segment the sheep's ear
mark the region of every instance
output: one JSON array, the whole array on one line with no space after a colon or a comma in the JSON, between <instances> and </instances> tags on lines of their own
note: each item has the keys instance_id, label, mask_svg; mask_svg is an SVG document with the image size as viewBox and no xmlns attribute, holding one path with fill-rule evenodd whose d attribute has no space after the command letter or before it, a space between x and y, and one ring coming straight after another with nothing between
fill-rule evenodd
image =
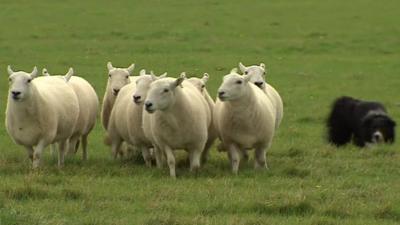
<instances>
[{"instance_id":1,"label":"sheep's ear","mask_svg":"<svg viewBox=\"0 0 400 225\"><path fill-rule=\"evenodd\" d=\"M140 70L139 75L142 76L146 74L146 73L145 69L141 69L143 70Z\"/></svg>"},{"instance_id":2,"label":"sheep's ear","mask_svg":"<svg viewBox=\"0 0 400 225\"><path fill-rule=\"evenodd\" d=\"M242 73L244 73L247 69L240 61L239 63L239 67Z\"/></svg>"},{"instance_id":3,"label":"sheep's ear","mask_svg":"<svg viewBox=\"0 0 400 225\"><path fill-rule=\"evenodd\" d=\"M246 83L250 81L251 76L247 75L243 75L243 78Z\"/></svg>"},{"instance_id":4,"label":"sheep's ear","mask_svg":"<svg viewBox=\"0 0 400 225\"><path fill-rule=\"evenodd\" d=\"M9 76L13 74L14 72L11 68L11 67L9 64L7 67L7 71L9 75Z\"/></svg>"},{"instance_id":5,"label":"sheep's ear","mask_svg":"<svg viewBox=\"0 0 400 225\"><path fill-rule=\"evenodd\" d=\"M209 78L209 74L208 73L204 73L203 77L200 79L202 80L204 84L206 84Z\"/></svg>"},{"instance_id":6,"label":"sheep's ear","mask_svg":"<svg viewBox=\"0 0 400 225\"><path fill-rule=\"evenodd\" d=\"M231 73L237 73L238 71L238 69L236 68L232 68L230 72Z\"/></svg>"},{"instance_id":7,"label":"sheep's ear","mask_svg":"<svg viewBox=\"0 0 400 225\"><path fill-rule=\"evenodd\" d=\"M187 79L187 77L186 72L181 72L180 77L180 78Z\"/></svg>"},{"instance_id":8,"label":"sheep's ear","mask_svg":"<svg viewBox=\"0 0 400 225\"><path fill-rule=\"evenodd\" d=\"M43 68L42 71L42 75L45 76L50 76L50 75L47 69L45 68Z\"/></svg>"},{"instance_id":9,"label":"sheep's ear","mask_svg":"<svg viewBox=\"0 0 400 225\"><path fill-rule=\"evenodd\" d=\"M182 77L177 78L171 85L171 89L175 89L177 86L181 86L182 88L182 85L181 85L185 78L181 76Z\"/></svg>"},{"instance_id":10,"label":"sheep's ear","mask_svg":"<svg viewBox=\"0 0 400 225\"><path fill-rule=\"evenodd\" d=\"M132 76L133 71L135 67L135 64L131 64L127 69L127 70L130 76L131 74Z\"/></svg>"},{"instance_id":11,"label":"sheep's ear","mask_svg":"<svg viewBox=\"0 0 400 225\"><path fill-rule=\"evenodd\" d=\"M157 77L156 75L152 74L149 75L151 76L153 81L163 78L165 78L167 76L167 72L164 73Z\"/></svg>"},{"instance_id":12,"label":"sheep's ear","mask_svg":"<svg viewBox=\"0 0 400 225\"><path fill-rule=\"evenodd\" d=\"M264 63L260 63L260 67L262 67L265 71L265 67L266 67Z\"/></svg>"},{"instance_id":13,"label":"sheep's ear","mask_svg":"<svg viewBox=\"0 0 400 225\"><path fill-rule=\"evenodd\" d=\"M107 64L107 68L110 72L110 70L114 69L114 68L111 62L108 62Z\"/></svg>"},{"instance_id":14,"label":"sheep's ear","mask_svg":"<svg viewBox=\"0 0 400 225\"><path fill-rule=\"evenodd\" d=\"M159 79L156 75L152 74L150 74L151 77L153 81L157 81L155 80Z\"/></svg>"},{"instance_id":15,"label":"sheep's ear","mask_svg":"<svg viewBox=\"0 0 400 225\"><path fill-rule=\"evenodd\" d=\"M74 71L72 67L70 68L69 69L67 73L64 77L65 81L67 81L68 82L74 74Z\"/></svg>"},{"instance_id":16,"label":"sheep's ear","mask_svg":"<svg viewBox=\"0 0 400 225\"><path fill-rule=\"evenodd\" d=\"M150 75L155 75L153 70L151 70L150 73Z\"/></svg>"},{"instance_id":17,"label":"sheep's ear","mask_svg":"<svg viewBox=\"0 0 400 225\"><path fill-rule=\"evenodd\" d=\"M33 68L33 70L30 75L31 75L31 77L32 79L37 77L38 75L38 70L36 66Z\"/></svg>"}]
</instances>

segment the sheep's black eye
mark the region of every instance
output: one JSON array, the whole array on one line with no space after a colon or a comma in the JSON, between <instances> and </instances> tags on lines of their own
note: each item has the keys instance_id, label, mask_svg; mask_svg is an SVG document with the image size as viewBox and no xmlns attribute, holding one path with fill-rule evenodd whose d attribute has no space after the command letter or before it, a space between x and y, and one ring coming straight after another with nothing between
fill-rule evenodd
<instances>
[{"instance_id":1,"label":"sheep's black eye","mask_svg":"<svg viewBox=\"0 0 400 225\"><path fill-rule=\"evenodd\" d=\"M201 85L201 88L205 88L205 85Z\"/></svg>"},{"instance_id":2,"label":"sheep's black eye","mask_svg":"<svg viewBox=\"0 0 400 225\"><path fill-rule=\"evenodd\" d=\"M266 75L266 72L263 72L263 75Z\"/></svg>"},{"instance_id":3,"label":"sheep's black eye","mask_svg":"<svg viewBox=\"0 0 400 225\"><path fill-rule=\"evenodd\" d=\"M127 75L126 78L127 79L130 77Z\"/></svg>"},{"instance_id":4,"label":"sheep's black eye","mask_svg":"<svg viewBox=\"0 0 400 225\"><path fill-rule=\"evenodd\" d=\"M111 78L111 74L107 75Z\"/></svg>"},{"instance_id":5,"label":"sheep's black eye","mask_svg":"<svg viewBox=\"0 0 400 225\"><path fill-rule=\"evenodd\" d=\"M245 75L248 75L248 71L245 71Z\"/></svg>"},{"instance_id":6,"label":"sheep's black eye","mask_svg":"<svg viewBox=\"0 0 400 225\"><path fill-rule=\"evenodd\" d=\"M31 79L29 79L28 78L27 83L29 83L33 80Z\"/></svg>"},{"instance_id":7,"label":"sheep's black eye","mask_svg":"<svg viewBox=\"0 0 400 225\"><path fill-rule=\"evenodd\" d=\"M10 77L9 79L10 83L12 80Z\"/></svg>"},{"instance_id":8,"label":"sheep's black eye","mask_svg":"<svg viewBox=\"0 0 400 225\"><path fill-rule=\"evenodd\" d=\"M242 84L242 80L238 80L237 82L236 80L236 84Z\"/></svg>"},{"instance_id":9,"label":"sheep's black eye","mask_svg":"<svg viewBox=\"0 0 400 225\"><path fill-rule=\"evenodd\" d=\"M165 93L169 92L169 89L164 89L163 92Z\"/></svg>"}]
</instances>

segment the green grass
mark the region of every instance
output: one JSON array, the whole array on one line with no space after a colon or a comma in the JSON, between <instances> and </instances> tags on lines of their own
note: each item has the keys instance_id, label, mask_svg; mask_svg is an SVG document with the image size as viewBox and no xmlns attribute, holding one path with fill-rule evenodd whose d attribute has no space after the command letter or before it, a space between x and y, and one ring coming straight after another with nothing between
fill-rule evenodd
<instances>
[{"instance_id":1,"label":"green grass","mask_svg":"<svg viewBox=\"0 0 400 225\"><path fill-rule=\"evenodd\" d=\"M323 124L332 100L339 95L346 95L383 102L396 120L400 119L399 95L400 53L399 1L383 1L361 0L345 1L293 0L243 1L214 0L200 1L72 1L19 1L3 0L1 5L0 60L0 109L5 111L7 95L6 65L11 64L15 70L31 71L33 66L47 67L51 73L66 73L69 66L93 84L101 99L107 80L106 62L111 60L115 66L127 66L133 62L137 65L135 73L144 68L160 73L166 71L173 77L182 72L198 75L208 72L211 76L208 88L214 95L223 76L241 60L245 65L265 62L268 69L268 79L283 96L285 108L284 120L268 153L269 171L253 171L251 162L242 164L238 177L231 175L227 156L213 149L210 161L195 178L183 163L179 164L177 180L169 179L168 170L147 169L143 164L128 160L113 161L108 147L103 145L103 130L99 123L90 137L89 160L83 164L79 155L67 159L65 169L56 169L56 160L47 150L40 171L32 171L24 149L12 143L3 126L0 127L0 224L229 224L310 224L317 225L350 224L400 224L400 201L399 144L362 150L352 146L337 150L325 143ZM4 114L0 114L0 120L4 122ZM184 162L184 154L178 158Z\"/></svg>"}]
</instances>

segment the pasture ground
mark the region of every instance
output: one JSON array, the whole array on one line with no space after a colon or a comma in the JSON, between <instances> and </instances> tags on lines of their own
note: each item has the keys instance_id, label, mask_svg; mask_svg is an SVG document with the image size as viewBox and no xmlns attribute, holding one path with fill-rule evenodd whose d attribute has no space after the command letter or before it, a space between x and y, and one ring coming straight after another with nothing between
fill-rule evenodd
<instances>
[{"instance_id":1,"label":"pasture ground","mask_svg":"<svg viewBox=\"0 0 400 225\"><path fill-rule=\"evenodd\" d=\"M24 149L14 144L8 136L2 123L0 130L0 224L195 224L360 224L400 224L400 201L399 144L362 150L352 146L337 150L325 143L323 124L333 98L342 95L381 101L386 105L391 115L400 123L399 91L400 83L400 53L399 1L345 0L330 1L306 0L230 1L226 0L186 1L122 1L73 1L22 1L2 0L0 18L2 27L0 34L0 109L5 112L8 87L6 65L11 64L15 70L31 71L33 66L47 67L51 74L66 73L69 66L73 66L77 74L83 76L93 84L101 99L107 80L106 62L110 60L117 66L127 66L132 62L136 63L135 75L142 68L154 70L157 74L167 71L170 76L176 76L182 71L199 76L206 71L212 76L207 88L214 96L223 76L241 60L245 65L265 62L268 69L267 79L282 95L285 105L285 117L268 154L270 170L257 172L252 169L252 161L242 164L239 176L231 175L226 155L213 149L210 160L197 177L190 173L184 165L184 154L179 154L178 180L169 179L168 170L147 169L139 160L112 161L109 147L103 144L103 130L99 123L90 137L89 160L82 163L80 155L68 158L64 170L56 169L56 160L47 150L40 171L32 172ZM0 113L0 120L4 122L4 113Z\"/></svg>"}]
</instances>

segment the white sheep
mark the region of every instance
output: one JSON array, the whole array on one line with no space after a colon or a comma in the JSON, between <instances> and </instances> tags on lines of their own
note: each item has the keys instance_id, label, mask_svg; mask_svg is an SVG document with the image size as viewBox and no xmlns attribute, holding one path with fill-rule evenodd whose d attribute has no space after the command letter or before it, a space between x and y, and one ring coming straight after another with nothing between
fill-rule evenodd
<instances>
[{"instance_id":1,"label":"white sheep","mask_svg":"<svg viewBox=\"0 0 400 225\"><path fill-rule=\"evenodd\" d=\"M201 78L193 77L186 79L191 83L198 89L205 99L209 107L211 116L213 115L214 107L215 107L215 103L214 101L209 94L206 88L206 84L209 79L209 77L208 73L204 73L203 77ZM208 139L204 150L202 154L202 164L206 163L207 159L208 159L209 151L218 135L214 127L214 126L212 119L208 130ZM183 74L184 77L187 74Z\"/></svg>"},{"instance_id":2,"label":"white sheep","mask_svg":"<svg viewBox=\"0 0 400 225\"><path fill-rule=\"evenodd\" d=\"M131 64L128 68L117 68L113 67L112 63L108 61L107 65L108 73L108 80L105 93L103 99L101 115L102 124L105 129L107 129L109 119L114 103L119 92L122 87L132 82L135 78L131 76L133 72L135 65Z\"/></svg>"},{"instance_id":3,"label":"white sheep","mask_svg":"<svg viewBox=\"0 0 400 225\"><path fill-rule=\"evenodd\" d=\"M115 159L119 153L121 144L123 141L141 150L144 159L147 166L151 167L151 154L150 149L152 145L151 141L146 138L143 132L142 123L143 102L146 96L147 89L152 81L158 77L146 74L145 70L141 70L140 75L136 80L136 81L124 86L120 91L117 97L113 108L111 114L108 126L108 131L111 142L112 151ZM160 76L163 77L167 75L165 74Z\"/></svg>"},{"instance_id":4,"label":"white sheep","mask_svg":"<svg viewBox=\"0 0 400 225\"><path fill-rule=\"evenodd\" d=\"M249 81L250 76L240 76L235 68L228 75L224 76L223 81L218 90L218 99L216 102L214 113L214 123L220 138L223 144L228 150L228 155L231 161L232 172L237 174L239 167L240 160L247 150L255 148L255 168L267 168L266 157L266 151L271 145L275 130L275 110L274 106L262 90Z\"/></svg>"},{"instance_id":5,"label":"white sheep","mask_svg":"<svg viewBox=\"0 0 400 225\"><path fill-rule=\"evenodd\" d=\"M14 72L9 65L7 69L9 76L10 83L6 114L6 127L7 131L15 143L24 146L28 153L29 157L32 161L33 168L39 167L41 155L44 148L53 143L59 143L60 148L58 160L59 167L63 166L64 162L64 155L68 139L72 136L79 114L79 104L76 95L70 86L64 80L54 77L37 77L38 73L36 66L30 74L22 71Z\"/></svg>"},{"instance_id":6,"label":"white sheep","mask_svg":"<svg viewBox=\"0 0 400 225\"><path fill-rule=\"evenodd\" d=\"M276 129L279 127L283 117L283 104L281 96L279 94L274 87L272 87L268 82L267 83L265 78L266 74L266 68L264 63L261 63L259 66L255 65L247 67L245 66L240 62L239 67L242 73L248 76L250 76L250 82L254 83L257 86L265 92L270 99L276 110L276 119L275 126L276 124Z\"/></svg>"},{"instance_id":7,"label":"white sheep","mask_svg":"<svg viewBox=\"0 0 400 225\"><path fill-rule=\"evenodd\" d=\"M87 141L89 133L91 132L95 125L98 111L99 103L98 97L93 87L84 79L78 76L74 76L74 72L71 67L68 72L65 76L58 76L65 79L72 88L77 96L79 104L79 114L78 121L74 133L70 139L68 152L75 153L80 142L82 143L82 147L83 159L86 160L87 158ZM44 76L50 76L50 75L45 67L42 72Z\"/></svg>"},{"instance_id":8,"label":"white sheep","mask_svg":"<svg viewBox=\"0 0 400 225\"><path fill-rule=\"evenodd\" d=\"M181 77L176 79L172 78L165 78L159 79L151 83L145 102L145 110L151 114L147 120L143 119L144 128L150 127L151 133L155 142L155 147L165 154L169 168L171 177L176 178L174 149L183 149L189 152L190 166L191 171L198 171L200 165L201 155L207 141L208 134L208 128L211 121L209 108L204 98L196 88L189 82L183 82L185 78ZM150 122L150 126L145 124Z\"/></svg>"}]
</instances>

